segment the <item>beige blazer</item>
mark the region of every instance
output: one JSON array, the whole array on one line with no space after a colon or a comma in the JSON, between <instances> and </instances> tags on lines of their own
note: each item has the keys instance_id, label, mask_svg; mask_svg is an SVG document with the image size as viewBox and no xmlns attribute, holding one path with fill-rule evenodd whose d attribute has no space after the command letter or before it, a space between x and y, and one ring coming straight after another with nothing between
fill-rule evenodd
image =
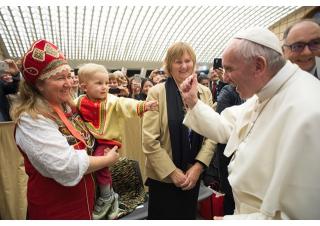
<instances>
[{"instance_id":1,"label":"beige blazer","mask_svg":"<svg viewBox=\"0 0 320 226\"><path fill-rule=\"evenodd\" d=\"M142 141L143 151L146 157L146 177L163 182L172 183L171 179L167 176L176 169L172 159L172 151L168 123L167 108L165 87L165 83L161 83L149 89L147 100L157 100L159 104L159 108L158 111L149 111L144 114L142 130ZM212 158L216 145L212 140L204 139L202 147L196 157L196 159L208 166ZM206 87L199 84L198 89L200 95L200 99L205 103L209 105L213 108L213 104L211 91Z\"/></svg>"}]
</instances>

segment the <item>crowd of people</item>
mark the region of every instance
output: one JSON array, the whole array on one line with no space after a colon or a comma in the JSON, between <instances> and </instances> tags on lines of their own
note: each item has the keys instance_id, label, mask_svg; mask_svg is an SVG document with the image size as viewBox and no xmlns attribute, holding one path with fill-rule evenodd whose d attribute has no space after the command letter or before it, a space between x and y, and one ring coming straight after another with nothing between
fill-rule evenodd
<instances>
[{"instance_id":1,"label":"crowd of people","mask_svg":"<svg viewBox=\"0 0 320 226\"><path fill-rule=\"evenodd\" d=\"M14 121L16 128L14 134L17 146L24 158L26 172L28 176L27 195L28 208L26 219L116 219L119 210L118 195L112 188L112 178L109 167L118 162L122 144L121 129L125 118L142 117L142 151L146 158L146 182L149 197L148 219L197 219L197 213L199 188L203 173L212 166L214 160L219 162L221 192L225 193L225 216L215 216L215 219L320 219L320 199L317 179L320 175L320 169L317 161L320 157L318 135L320 131L320 106L316 104L320 91L320 25L315 21L307 19L296 22L284 32L283 43L268 29L255 27L240 31L229 42L222 55L222 64L220 68L211 68L208 75L196 73L197 62L195 52L189 43L177 42L168 47L162 68L153 70L147 79L137 74L129 78L121 71L108 72L105 66L91 63L85 64L76 69L70 68L63 54L55 44L43 39L34 42L19 62L8 59L0 62L0 121ZM9 101L8 95L15 95Z\"/></svg>"},{"instance_id":2,"label":"crowd of people","mask_svg":"<svg viewBox=\"0 0 320 226\"><path fill-rule=\"evenodd\" d=\"M10 105L9 100L9 95L13 95L17 93L20 79L20 73L17 65L14 60L9 59L7 59L3 61L0 61L0 115L0 122L6 121L10 121L11 119L10 115L9 114Z\"/></svg>"}]
</instances>

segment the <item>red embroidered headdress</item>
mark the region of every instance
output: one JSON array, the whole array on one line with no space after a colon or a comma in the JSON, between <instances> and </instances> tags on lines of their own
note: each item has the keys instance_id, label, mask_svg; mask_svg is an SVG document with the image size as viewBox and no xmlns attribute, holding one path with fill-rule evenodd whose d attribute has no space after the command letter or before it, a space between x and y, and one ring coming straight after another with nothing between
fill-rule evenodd
<instances>
[{"instance_id":1,"label":"red embroidered headdress","mask_svg":"<svg viewBox=\"0 0 320 226\"><path fill-rule=\"evenodd\" d=\"M24 56L22 64L22 73L25 80L29 85L34 85L37 79L45 79L62 71L66 69L71 69L66 60L64 56L58 49L55 45L47 41L42 39L34 42L29 50Z\"/></svg>"}]
</instances>

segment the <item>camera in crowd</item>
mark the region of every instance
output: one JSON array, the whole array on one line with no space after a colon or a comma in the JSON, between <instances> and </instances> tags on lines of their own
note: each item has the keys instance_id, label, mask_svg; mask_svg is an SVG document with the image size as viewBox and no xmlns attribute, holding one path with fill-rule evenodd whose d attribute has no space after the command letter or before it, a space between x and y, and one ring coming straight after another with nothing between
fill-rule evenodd
<instances>
[{"instance_id":1,"label":"camera in crowd","mask_svg":"<svg viewBox=\"0 0 320 226\"><path fill-rule=\"evenodd\" d=\"M213 65L213 69L218 69L222 68L222 58L214 58Z\"/></svg>"},{"instance_id":2,"label":"camera in crowd","mask_svg":"<svg viewBox=\"0 0 320 226\"><path fill-rule=\"evenodd\" d=\"M118 94L122 91L118 88L109 88L109 93L112 94Z\"/></svg>"}]
</instances>

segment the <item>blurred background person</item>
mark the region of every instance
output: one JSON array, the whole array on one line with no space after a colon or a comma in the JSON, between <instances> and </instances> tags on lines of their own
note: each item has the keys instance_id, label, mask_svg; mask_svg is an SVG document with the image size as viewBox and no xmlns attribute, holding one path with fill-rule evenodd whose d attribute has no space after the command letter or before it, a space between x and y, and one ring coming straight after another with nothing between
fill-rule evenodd
<instances>
[{"instance_id":1,"label":"blurred background person","mask_svg":"<svg viewBox=\"0 0 320 226\"><path fill-rule=\"evenodd\" d=\"M285 57L293 63L297 64L301 69L310 73L319 79L320 77L320 26L315 20L309 19L305 19L295 23L287 28L284 33L283 37L284 43L282 47Z\"/></svg>"},{"instance_id":2,"label":"blurred background person","mask_svg":"<svg viewBox=\"0 0 320 226\"><path fill-rule=\"evenodd\" d=\"M119 96L120 92L119 83L119 74L115 73L108 73L109 81L109 90L108 92L116 96Z\"/></svg>"},{"instance_id":3,"label":"blurred background person","mask_svg":"<svg viewBox=\"0 0 320 226\"><path fill-rule=\"evenodd\" d=\"M149 188L148 220L163 219L167 220L178 219L182 220L191 219L196 219L197 206L200 181L200 176L204 167L208 166L213 154L214 143L184 126L182 122L187 107L182 100L179 87L186 77L194 73L196 62L196 58L193 48L188 44L183 42L179 42L172 45L168 50L164 60L166 73L170 75L165 82L157 84L149 90L147 100L157 100L159 104L159 110L145 113L143 121L143 132L142 137L143 151L146 156L146 184ZM198 85L198 97L211 107L213 106L211 93L209 89L202 85Z\"/></svg>"},{"instance_id":4,"label":"blurred background person","mask_svg":"<svg viewBox=\"0 0 320 226\"><path fill-rule=\"evenodd\" d=\"M237 93L236 88L234 85L235 84L226 84L221 90L217 98L217 106L216 111L220 114L225 108L230 107L235 105L239 105L243 103L244 103L245 100L240 97L239 93Z\"/></svg>"},{"instance_id":5,"label":"blurred background person","mask_svg":"<svg viewBox=\"0 0 320 226\"><path fill-rule=\"evenodd\" d=\"M124 75L122 71L114 71L113 74L117 76L118 83L118 87L120 91L120 93L116 96L122 97L120 96L124 97L128 97L130 93L129 94L129 89L128 87L129 81L126 75Z\"/></svg>"},{"instance_id":6,"label":"blurred background person","mask_svg":"<svg viewBox=\"0 0 320 226\"><path fill-rule=\"evenodd\" d=\"M155 85L166 80L167 77L164 70L162 69L164 68L159 68L161 69L156 69L151 72L149 78Z\"/></svg>"},{"instance_id":7,"label":"blurred background person","mask_svg":"<svg viewBox=\"0 0 320 226\"><path fill-rule=\"evenodd\" d=\"M218 168L219 178L220 191L225 194L224 199L223 206L225 215L229 215L234 213L235 204L234 203L234 198L232 193L232 189L228 180L228 166L232 157L233 156L225 157L224 152L226 144L222 144L218 143L217 147L212 163L214 165ZM217 100L216 111L220 114L226 108L244 103L244 101L236 91L234 84L227 84L222 87L219 93Z\"/></svg>"},{"instance_id":8,"label":"blurred background person","mask_svg":"<svg viewBox=\"0 0 320 226\"><path fill-rule=\"evenodd\" d=\"M142 78L139 74L135 74L134 76L129 79L129 89L130 95L128 96L134 99L138 99L137 98L141 91L141 86Z\"/></svg>"},{"instance_id":9,"label":"blurred background person","mask_svg":"<svg viewBox=\"0 0 320 226\"><path fill-rule=\"evenodd\" d=\"M151 80L147 78L143 78L141 84L141 90L140 95L139 93L136 99L139 100L146 100L148 93L149 89L154 86L153 85L153 84Z\"/></svg>"},{"instance_id":10,"label":"blurred background person","mask_svg":"<svg viewBox=\"0 0 320 226\"><path fill-rule=\"evenodd\" d=\"M209 77L205 74L201 72L199 76L198 77L198 82L203 85L209 88L210 82L210 81Z\"/></svg>"},{"instance_id":11,"label":"blurred background person","mask_svg":"<svg viewBox=\"0 0 320 226\"><path fill-rule=\"evenodd\" d=\"M78 73L78 69L72 69L71 72L72 84L71 95L73 99L75 99L80 95L79 82Z\"/></svg>"},{"instance_id":12,"label":"blurred background person","mask_svg":"<svg viewBox=\"0 0 320 226\"><path fill-rule=\"evenodd\" d=\"M20 76L19 69L14 60L8 59L7 59L3 61L0 61L0 121L11 121L11 118L9 114L10 106L9 100L8 99L8 95L12 94L16 94L18 90L20 80Z\"/></svg>"},{"instance_id":13,"label":"blurred background person","mask_svg":"<svg viewBox=\"0 0 320 226\"><path fill-rule=\"evenodd\" d=\"M218 101L217 100L218 94L219 96L220 91L226 84L227 83L223 82L223 69L221 68L210 68L208 77L211 81L211 89L213 97L214 102Z\"/></svg>"},{"instance_id":14,"label":"blurred background person","mask_svg":"<svg viewBox=\"0 0 320 226\"><path fill-rule=\"evenodd\" d=\"M118 88L119 84L118 80L119 78L119 74L115 73L110 73L108 74L109 76L109 87L110 89L114 88Z\"/></svg>"}]
</instances>

